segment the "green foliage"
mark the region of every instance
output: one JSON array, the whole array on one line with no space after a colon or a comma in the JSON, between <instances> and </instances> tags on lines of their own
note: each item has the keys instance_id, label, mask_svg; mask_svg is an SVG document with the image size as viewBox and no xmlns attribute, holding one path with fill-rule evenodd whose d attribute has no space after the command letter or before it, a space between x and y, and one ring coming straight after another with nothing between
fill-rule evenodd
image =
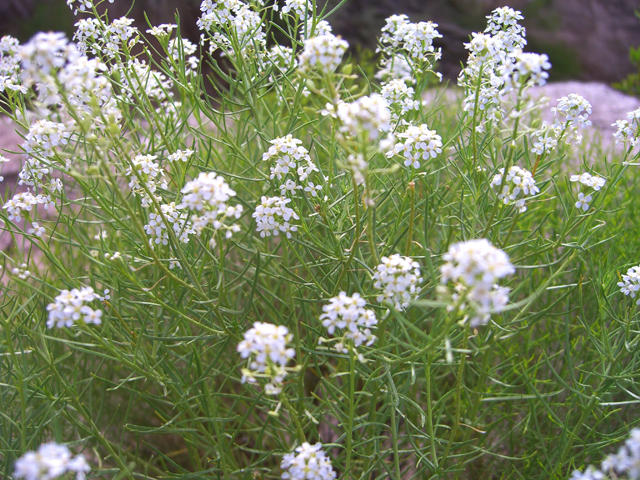
<instances>
[{"instance_id":1,"label":"green foliage","mask_svg":"<svg viewBox=\"0 0 640 480\"><path fill-rule=\"evenodd\" d=\"M163 479L279 479L281 458L304 442L322 442L340 479L408 479L445 478L564 479L589 463L599 463L638 424L640 320L636 303L619 292L620 273L638 262L637 194L640 178L632 164L639 154L610 149L592 166L576 164L586 150L561 144L553 151L535 155L531 149L539 123L536 106L523 95L524 83L504 100L505 117L493 122L478 104L464 111L459 90L431 90L433 64L426 61L414 72L417 106L403 117L416 125L426 124L443 138L442 152L413 169L400 156L389 155L361 127L354 136L345 135L338 119L320 113L339 99L349 103L378 91L372 52L364 51L332 72L322 74L272 62L262 63L259 42L218 26L233 45L222 60L202 51L213 72L209 78L185 73L185 55L171 56L162 40L162 55L152 55L153 42L142 39L142 58L171 82L150 93L150 79L128 65L133 56L126 42L114 59L103 56L122 120L103 118L102 128L89 128L105 108L96 97L87 103L93 114L88 120L63 88L60 112L51 106L47 118L78 121L68 144L57 147L48 164L62 179L65 187L54 195L56 213L46 216L34 208L19 222L1 210L4 233L16 239L17 251L0 253L4 266L0 298L0 470L9 479L17 458L48 440L67 444L75 453L84 452L96 478ZM456 304L440 279L444 256L453 243L484 238L507 253L518 272L503 281L511 290L508 308L493 313L487 325L470 326L471 305ZM231 239L210 226L184 243L165 214L167 243L152 243L145 227L162 205L182 202L184 185L204 171L220 174L237 194L229 202L245 207ZM318 170L311 179L323 187L317 197L302 188L287 198L300 219L292 236L260 237L252 214L263 198L281 194L264 155L273 140L290 134L301 140ZM267 395L263 382L242 383L242 369L249 366L236 350L245 333L257 321L286 326L293 335L294 364L279 395ZM341 291L361 294L378 319L375 344L337 352L319 318L323 306ZM420 296L404 311L380 301L372 276L382 256L406 255L421 263L423 280ZM60 291L84 286L111 295L94 305L104 311L100 326L77 320L72 327L47 329L48 308ZM533 173L541 192L528 200L526 212L498 199L493 176L515 164ZM132 190L134 157L153 154L169 181L153 193L149 207ZM33 90L24 96L9 91L1 108L27 133L40 111ZM607 181L586 211L576 208L576 190L568 175L585 171L599 172ZM298 55L303 47L295 18L277 28L263 9L268 39L285 34ZM367 159L362 183L347 165L350 154ZM169 160L170 154L190 148L196 152L186 162ZM9 272L25 261L33 274L24 280ZM43 238L27 232L34 220L47 227Z\"/></svg>"}]
</instances>

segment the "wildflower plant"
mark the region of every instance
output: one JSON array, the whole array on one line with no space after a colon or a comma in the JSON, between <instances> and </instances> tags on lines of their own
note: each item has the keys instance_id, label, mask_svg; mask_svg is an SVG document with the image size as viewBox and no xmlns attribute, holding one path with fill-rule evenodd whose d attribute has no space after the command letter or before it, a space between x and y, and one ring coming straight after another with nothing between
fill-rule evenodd
<instances>
[{"instance_id":1,"label":"wildflower plant","mask_svg":"<svg viewBox=\"0 0 640 480\"><path fill-rule=\"evenodd\" d=\"M619 265L632 265L637 245L637 112L617 121L619 143L588 164L588 149L577 139L589 131L590 104L578 92L558 100L551 125L540 123L541 102L529 93L546 80L551 67L546 56L527 51L521 13L508 7L495 9L466 45L469 56L459 77L460 104L426 90L437 83L437 62L447 36L431 21L414 22L401 12L388 18L378 38L377 70L355 66L345 41L331 27L331 10L315 1L205 0L200 4L199 42L184 38L181 21L142 28L131 17L111 18L108 1L68 0L78 19L73 39L58 32L38 34L23 44L8 36L0 39L0 108L24 140L14 154L22 167L14 182L7 169L0 219L0 338L1 426L0 467L4 477L36 479L90 475L119 478L376 478L408 479L495 476L510 478L567 478L637 427L639 312L621 293L636 294L635 269L619 276ZM634 475L621 461L634 458L632 443L602 475Z\"/></svg>"}]
</instances>

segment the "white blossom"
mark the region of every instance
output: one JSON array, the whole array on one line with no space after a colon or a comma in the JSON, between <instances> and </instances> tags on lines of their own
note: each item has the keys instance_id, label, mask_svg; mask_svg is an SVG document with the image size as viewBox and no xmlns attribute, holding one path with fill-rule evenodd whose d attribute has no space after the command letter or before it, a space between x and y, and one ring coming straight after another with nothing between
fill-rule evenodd
<instances>
[{"instance_id":1,"label":"white blossom","mask_svg":"<svg viewBox=\"0 0 640 480\"><path fill-rule=\"evenodd\" d=\"M421 166L420 160L428 160L432 158L436 158L438 154L442 152L443 145L441 136L437 134L435 130L429 130L427 124L423 124L419 126L410 125L405 132L397 134L398 138L404 139L404 142L398 142L393 149L387 152L387 156L400 155L405 158L404 166L412 166L417 169Z\"/></svg>"},{"instance_id":2,"label":"white blossom","mask_svg":"<svg viewBox=\"0 0 640 480\"><path fill-rule=\"evenodd\" d=\"M175 162L178 161L187 162L189 159L194 153L195 152L191 149L190 149L183 150L178 150L174 153L169 155L167 159L171 162Z\"/></svg>"},{"instance_id":3,"label":"white blossom","mask_svg":"<svg viewBox=\"0 0 640 480\"><path fill-rule=\"evenodd\" d=\"M381 262L377 267L373 277L374 283L374 287L383 290L381 294L377 296L376 300L381 303L387 301L392 302L397 310L405 310L409 305L412 300L416 299L421 290L419 285L422 281L420 270L420 265L409 257L405 257L395 254L388 257L382 257Z\"/></svg>"},{"instance_id":4,"label":"white blossom","mask_svg":"<svg viewBox=\"0 0 640 480\"><path fill-rule=\"evenodd\" d=\"M102 311L93 309L86 304L91 302L99 298L91 287L84 287L80 289L63 290L56 296L55 301L47 306L48 316L47 327L50 329L54 327L72 327L74 323L82 319L85 323L99 325L101 322Z\"/></svg>"},{"instance_id":5,"label":"white blossom","mask_svg":"<svg viewBox=\"0 0 640 480\"><path fill-rule=\"evenodd\" d=\"M456 303L460 302L459 309L465 308L466 304L461 303L463 299L469 300L474 313L470 322L471 326L487 324L491 313L497 313L504 309L508 301L509 288L498 286L497 280L515 273L515 268L510 262L506 253L495 247L485 238L452 244L443 256L444 263L440 268L442 285L452 282L455 292L452 296L452 301Z\"/></svg>"},{"instance_id":6,"label":"white blossom","mask_svg":"<svg viewBox=\"0 0 640 480\"><path fill-rule=\"evenodd\" d=\"M293 225L289 223L291 219L298 220L300 218L292 208L286 206L292 199L281 197L270 197L262 196L261 202L256 208L252 216L256 221L257 227L256 231L259 232L261 237L265 237L273 235L278 236L281 232L285 234L287 238L291 238L291 232L297 231L297 225Z\"/></svg>"},{"instance_id":7,"label":"white blossom","mask_svg":"<svg viewBox=\"0 0 640 480\"><path fill-rule=\"evenodd\" d=\"M539 188L535 185L535 181L531 173L527 170L516 166L512 166L507 173L505 180L505 184L502 189L498 194L498 198L506 205L514 203L521 213L526 212L525 197L535 195L539 192ZM492 188L502 185L504 173L504 168L501 168L497 174L492 178L491 185Z\"/></svg>"},{"instance_id":8,"label":"white blossom","mask_svg":"<svg viewBox=\"0 0 640 480\"><path fill-rule=\"evenodd\" d=\"M347 42L339 37L337 37L330 33L321 35L304 40L304 48L298 59L299 65L302 70L316 70L322 73L332 73L338 66L341 62L344 54L349 46Z\"/></svg>"},{"instance_id":9,"label":"white blossom","mask_svg":"<svg viewBox=\"0 0 640 480\"><path fill-rule=\"evenodd\" d=\"M249 359L249 366L243 370L242 383L256 383L256 377L265 377L270 381L265 387L265 393L272 395L280 393L284 379L287 375L286 365L295 355L295 350L286 346L293 338L286 327L267 323L255 322L252 328L245 332L243 341L239 343L237 350L244 359Z\"/></svg>"},{"instance_id":10,"label":"white blossom","mask_svg":"<svg viewBox=\"0 0 640 480\"><path fill-rule=\"evenodd\" d=\"M52 480L61 476L67 473L76 473L76 480L84 480L87 473L91 470L83 455L79 455L73 458L67 446L52 442L40 445L36 452L30 451L26 453L17 460L14 466L13 478L22 478L26 480Z\"/></svg>"},{"instance_id":11,"label":"white blossom","mask_svg":"<svg viewBox=\"0 0 640 480\"><path fill-rule=\"evenodd\" d=\"M355 293L351 296L347 296L345 292L341 292L338 296L330 299L328 304L322 307L323 313L320 317L322 324L327 330L328 334L333 335L336 333L336 329L345 331L341 340L336 346L337 350L344 353L349 352L344 343L348 340L352 342L355 348L365 343L368 346L372 345L376 338L370 330L378 323L374 311L369 309L364 308L366 303L359 293Z\"/></svg>"},{"instance_id":12,"label":"white blossom","mask_svg":"<svg viewBox=\"0 0 640 480\"><path fill-rule=\"evenodd\" d=\"M336 114L341 124L339 129L342 133L356 138L360 134L371 140L377 140L383 132L388 132L390 129L391 114L387 102L380 94L375 93L369 96L363 96L353 102L347 103L340 101L337 106L336 110Z\"/></svg>"},{"instance_id":13,"label":"white blossom","mask_svg":"<svg viewBox=\"0 0 640 480\"><path fill-rule=\"evenodd\" d=\"M313 446L306 442L296 448L297 455L291 453L284 455L280 468L284 471L281 478L287 480L330 480L336 478L337 474L333 469L330 459L326 456L321 443L317 443Z\"/></svg>"},{"instance_id":14,"label":"white blossom","mask_svg":"<svg viewBox=\"0 0 640 480\"><path fill-rule=\"evenodd\" d=\"M636 294L640 289L640 266L635 266L628 269L626 275L622 274L622 282L618 282L617 285L622 288L620 291L624 294L630 296L631 298L635 298ZM640 306L640 297L636 303Z\"/></svg>"}]
</instances>

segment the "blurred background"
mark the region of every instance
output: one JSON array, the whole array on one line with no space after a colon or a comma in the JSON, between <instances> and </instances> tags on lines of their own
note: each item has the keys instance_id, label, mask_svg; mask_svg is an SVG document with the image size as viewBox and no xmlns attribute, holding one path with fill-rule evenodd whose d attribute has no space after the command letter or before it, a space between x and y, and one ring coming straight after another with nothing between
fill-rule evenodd
<instances>
[{"instance_id":1,"label":"blurred background","mask_svg":"<svg viewBox=\"0 0 640 480\"><path fill-rule=\"evenodd\" d=\"M463 46L472 31L483 31L485 24L485 16L493 9L506 4L521 11L525 17L523 24L527 29L528 50L549 55L552 64L551 81L571 79L609 83L620 82L629 75L639 71L640 64L636 65L630 60L629 48L640 46L640 22L633 10L640 10L640 0L347 0L346 4L329 18L336 34L340 34L353 45L375 50L375 42L386 17L400 13L407 14L413 22L431 20L439 24L438 30L445 36L438 42L444 53L439 68L446 78L455 79L467 54ZM0 0L0 36L10 34L24 42L39 30L63 31L72 36L76 19L64 0ZM145 12L152 24L173 23L176 11L180 12L183 35L196 42L200 35L195 23L200 13L198 0L115 0L114 4L105 3L111 18L127 15L136 19L140 28L146 29ZM331 8L340 0L326 0Z\"/></svg>"}]
</instances>

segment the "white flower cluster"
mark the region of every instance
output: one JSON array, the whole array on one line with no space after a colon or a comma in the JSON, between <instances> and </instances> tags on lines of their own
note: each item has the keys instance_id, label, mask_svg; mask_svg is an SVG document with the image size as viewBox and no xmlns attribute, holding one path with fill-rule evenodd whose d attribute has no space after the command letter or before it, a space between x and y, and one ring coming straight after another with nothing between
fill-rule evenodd
<instances>
[{"instance_id":1,"label":"white flower cluster","mask_svg":"<svg viewBox=\"0 0 640 480\"><path fill-rule=\"evenodd\" d=\"M516 50L508 54L510 60L503 64L499 71L504 83L503 93L523 87L528 88L535 86L544 86L549 76L547 72L551 67L548 56L543 54L524 52L520 49Z\"/></svg>"},{"instance_id":2,"label":"white flower cluster","mask_svg":"<svg viewBox=\"0 0 640 480\"><path fill-rule=\"evenodd\" d=\"M488 120L494 122L500 120L505 114L500 100L507 92L513 89L525 91L534 85L541 85L545 83L548 76L546 72L550 67L547 56L522 52L522 48L526 45L525 30L517 21L523 18L520 12L507 7L494 10L488 17L488 26L483 33L473 33L471 42L465 44L465 48L470 51L467 63L458 78L458 85L465 89L465 99L463 103L465 111L474 110L477 101L478 108Z\"/></svg>"},{"instance_id":3,"label":"white flower cluster","mask_svg":"<svg viewBox=\"0 0 640 480\"><path fill-rule=\"evenodd\" d=\"M265 59L264 58L265 63L263 66L264 69L273 68L273 73L276 75L284 75L289 69L298 67L293 50L289 47L277 44L276 44L267 51ZM275 77L272 75L269 81L274 81ZM278 97L279 101L281 98L279 95Z\"/></svg>"},{"instance_id":4,"label":"white flower cluster","mask_svg":"<svg viewBox=\"0 0 640 480\"><path fill-rule=\"evenodd\" d=\"M210 225L216 230L225 230L226 238L230 238L234 232L240 231L239 225L225 225L224 220L228 218L234 218L239 219L243 211L242 205L231 206L226 203L237 194L231 189L222 176L217 175L213 172L201 172L197 178L187 183L181 191L184 195L181 204L176 208L185 208L198 212L192 216L193 227L197 233L201 233L206 226Z\"/></svg>"},{"instance_id":5,"label":"white flower cluster","mask_svg":"<svg viewBox=\"0 0 640 480\"><path fill-rule=\"evenodd\" d=\"M293 225L288 222L292 219L299 220L300 217L296 214L294 210L286 206L292 199L281 197L270 197L262 196L261 202L256 208L252 216L256 221L257 227L256 231L259 232L261 237L267 237L273 235L277 237L281 231L289 238L291 238L291 232L297 231L297 225Z\"/></svg>"},{"instance_id":6,"label":"white flower cluster","mask_svg":"<svg viewBox=\"0 0 640 480\"><path fill-rule=\"evenodd\" d=\"M109 57L114 58L120 54L121 45L127 44L129 50L136 44L140 34L137 28L131 26L134 21L132 18L122 17L114 20L105 28L104 37L105 42L103 52Z\"/></svg>"},{"instance_id":7,"label":"white flower cluster","mask_svg":"<svg viewBox=\"0 0 640 480\"><path fill-rule=\"evenodd\" d=\"M604 178L597 176L593 176L587 172L585 172L579 175L573 175L569 178L571 182L577 182L594 191L598 191L605 185L606 181ZM589 189L586 196L584 192L579 192L578 196L578 200L575 205L577 209L581 209L586 212L589 208L589 205L593 198Z\"/></svg>"},{"instance_id":8,"label":"white flower cluster","mask_svg":"<svg viewBox=\"0 0 640 480\"><path fill-rule=\"evenodd\" d=\"M383 132L388 132L390 129L391 113L387 101L379 94L375 93L369 96L363 96L353 102L347 103L341 100L335 109L331 104L327 104L327 110L322 112L337 117L341 124L338 131L356 139L361 133L363 138L371 140L377 140Z\"/></svg>"},{"instance_id":9,"label":"white flower cluster","mask_svg":"<svg viewBox=\"0 0 640 480\"><path fill-rule=\"evenodd\" d=\"M190 149L183 150L178 150L174 153L169 155L167 159L171 162L175 162L178 161L187 162L189 159L194 153L195 152L191 149Z\"/></svg>"},{"instance_id":10,"label":"white flower cluster","mask_svg":"<svg viewBox=\"0 0 640 480\"><path fill-rule=\"evenodd\" d=\"M16 267L12 268L11 273L19 278L19 279L24 280L31 276L31 272L28 269L28 267L26 263L22 263L19 267Z\"/></svg>"},{"instance_id":11,"label":"white flower cluster","mask_svg":"<svg viewBox=\"0 0 640 480\"><path fill-rule=\"evenodd\" d=\"M393 79L383 85L380 94L386 100L391 113L391 117L395 122L399 122L405 114L415 110L419 110L420 106L420 102L414 99L415 93L413 87L407 87L405 80Z\"/></svg>"},{"instance_id":12,"label":"white flower cluster","mask_svg":"<svg viewBox=\"0 0 640 480\"><path fill-rule=\"evenodd\" d=\"M58 32L39 32L28 42L20 48L21 64L21 76L23 84L27 86L31 86L35 83L51 83L49 76L69 62L72 63L81 55L75 45L69 42L64 33Z\"/></svg>"},{"instance_id":13,"label":"white flower cluster","mask_svg":"<svg viewBox=\"0 0 640 480\"><path fill-rule=\"evenodd\" d=\"M308 0L285 0L285 5L282 7L280 15L283 19L285 14L295 15L301 18L306 18L307 12L307 4Z\"/></svg>"},{"instance_id":14,"label":"white flower cluster","mask_svg":"<svg viewBox=\"0 0 640 480\"><path fill-rule=\"evenodd\" d=\"M156 200L160 202L161 198L155 194L157 188L168 189L167 184L164 178L164 172L154 160L158 157L156 155L138 155L131 161L132 165L128 167L125 173L130 179L129 187L131 188L133 194L140 197L143 207L148 207L153 203L150 195L154 195Z\"/></svg>"},{"instance_id":15,"label":"white flower cluster","mask_svg":"<svg viewBox=\"0 0 640 480\"><path fill-rule=\"evenodd\" d=\"M327 74L332 73L340 64L343 56L349 46L347 42L339 37L337 37L330 33L320 35L304 40L304 48L299 57L298 62L301 70L317 71Z\"/></svg>"},{"instance_id":16,"label":"white flower cluster","mask_svg":"<svg viewBox=\"0 0 640 480\"><path fill-rule=\"evenodd\" d=\"M346 292L341 292L338 296L330 299L329 304L322 307L323 313L320 317L322 324L327 330L328 334L333 335L336 329L342 330L346 330L340 342L335 345L336 350L343 353L349 353L345 344L346 340L352 342L355 349L365 343L368 346L372 345L376 338L370 330L378 323L374 311L365 308L366 302L359 293L355 293L350 297L346 295Z\"/></svg>"},{"instance_id":17,"label":"white flower cluster","mask_svg":"<svg viewBox=\"0 0 640 480\"><path fill-rule=\"evenodd\" d=\"M71 134L66 125L61 123L57 123L42 119L31 125L28 133L25 138L26 141L23 147L26 153L32 155L37 155L43 158L50 158L58 148L67 144Z\"/></svg>"},{"instance_id":18,"label":"white flower cluster","mask_svg":"<svg viewBox=\"0 0 640 480\"><path fill-rule=\"evenodd\" d=\"M52 480L67 473L76 473L76 480L84 480L87 473L91 470L83 455L80 454L73 458L67 446L57 444L53 442L40 445L36 452L30 451L21 456L15 463L13 477L28 480Z\"/></svg>"},{"instance_id":19,"label":"white flower cluster","mask_svg":"<svg viewBox=\"0 0 640 480\"><path fill-rule=\"evenodd\" d=\"M320 171L312 161L308 151L301 145L302 141L290 135L283 137L279 137L269 142L273 145L263 155L263 161L271 161L270 172L270 178L281 181L286 177L290 175L294 176L294 179L288 179L280 184L281 195L284 196L288 192L294 192L297 190L303 189L315 197L322 186L320 185L315 185L308 180L311 173Z\"/></svg>"},{"instance_id":20,"label":"white flower cluster","mask_svg":"<svg viewBox=\"0 0 640 480\"><path fill-rule=\"evenodd\" d=\"M368 170L368 163L362 154L350 154L347 159L347 166L351 171L355 179L356 184L360 185L364 184L367 176Z\"/></svg>"},{"instance_id":21,"label":"white flower cluster","mask_svg":"<svg viewBox=\"0 0 640 480\"><path fill-rule=\"evenodd\" d=\"M533 144L532 152L540 155L549 153L557 147L558 142L563 141L568 144L577 144L581 143L583 137L579 132L578 127L586 128L592 124L588 117L592 112L592 106L585 98L577 94L571 94L557 100L559 104L551 110L555 118L554 123L550 125L544 122L541 128L533 134L537 139L532 142Z\"/></svg>"},{"instance_id":22,"label":"white flower cluster","mask_svg":"<svg viewBox=\"0 0 640 480\"><path fill-rule=\"evenodd\" d=\"M640 477L640 429L636 429L631 430L625 444L619 448L617 454L608 455L601 464L601 471L591 465L583 472L575 470L569 480L604 480L608 478L616 479L621 478L627 478L630 480L638 480Z\"/></svg>"},{"instance_id":23,"label":"white flower cluster","mask_svg":"<svg viewBox=\"0 0 640 480\"><path fill-rule=\"evenodd\" d=\"M67 4L71 9L75 8L74 15L76 15L80 12L91 12L94 6L93 0L67 0ZM107 0L111 3L114 3L114 0ZM79 2L77 6L74 5L76 1Z\"/></svg>"},{"instance_id":24,"label":"white flower cluster","mask_svg":"<svg viewBox=\"0 0 640 480\"><path fill-rule=\"evenodd\" d=\"M261 14L257 11L253 10L251 6L239 0L226 0L222 1L204 0L201 5L202 16L197 22L198 27L202 30L213 33L210 37L212 52L221 48L226 55L241 54L246 50L257 49L261 51L266 43Z\"/></svg>"},{"instance_id":25,"label":"white flower cluster","mask_svg":"<svg viewBox=\"0 0 640 480\"><path fill-rule=\"evenodd\" d=\"M388 58L382 58L380 65L380 70L376 73L375 78L379 79L385 82L389 82L395 80L400 80L409 83L415 83L412 68L408 61L403 56L395 56Z\"/></svg>"},{"instance_id":26,"label":"white flower cluster","mask_svg":"<svg viewBox=\"0 0 640 480\"><path fill-rule=\"evenodd\" d=\"M149 240L150 244L159 244L168 245L169 241L169 236L167 230L167 224L171 225L175 235L183 243L188 243L190 235L195 233L191 222L189 222L187 213L179 211L173 201L169 204L161 204L161 213L157 213L153 212L149 213L149 223L143 226L147 234L151 237ZM163 221L163 215L167 222Z\"/></svg>"},{"instance_id":27,"label":"white flower cluster","mask_svg":"<svg viewBox=\"0 0 640 480\"><path fill-rule=\"evenodd\" d=\"M617 131L613 134L616 139L616 144L623 143L629 143L632 148L640 146L640 107L634 111L626 113L628 120L617 120L612 126L617 127Z\"/></svg>"},{"instance_id":28,"label":"white flower cluster","mask_svg":"<svg viewBox=\"0 0 640 480\"><path fill-rule=\"evenodd\" d=\"M404 143L400 142L396 143L393 149L385 154L390 158L395 155L400 155L405 158L404 165L408 167L411 166L417 170L421 165L420 160L428 160L431 158L436 158L438 154L442 152L443 145L441 136L437 134L435 130L429 130L427 124L423 124L419 126L410 125L405 132L397 134L398 138L404 139Z\"/></svg>"},{"instance_id":29,"label":"white flower cluster","mask_svg":"<svg viewBox=\"0 0 640 480\"><path fill-rule=\"evenodd\" d=\"M20 222L23 216L27 215L23 212L31 212L36 205L43 204L46 209L52 204L51 197L40 194L35 196L29 192L15 194L9 201L3 205L3 209L7 210L9 220Z\"/></svg>"},{"instance_id":30,"label":"white flower cluster","mask_svg":"<svg viewBox=\"0 0 640 480\"><path fill-rule=\"evenodd\" d=\"M464 299L471 302L474 315L469 323L472 327L486 324L490 318L490 314L502 311L508 302L509 288L497 286L497 280L515 273L515 268L510 262L506 253L495 247L486 238L452 244L449 248L448 252L442 256L445 263L440 267L442 284L453 283L455 292L452 296L452 301L457 304ZM465 310L466 304L460 303L457 308Z\"/></svg>"},{"instance_id":31,"label":"white flower cluster","mask_svg":"<svg viewBox=\"0 0 640 480\"><path fill-rule=\"evenodd\" d=\"M409 257L403 257L398 254L394 254L389 257L382 257L382 263L377 266L373 278L375 288L382 289L382 293L375 299L380 303L387 301L392 302L397 310L403 310L407 308L412 300L416 299L422 289L418 286L422 281L420 270L420 265Z\"/></svg>"},{"instance_id":32,"label":"white flower cluster","mask_svg":"<svg viewBox=\"0 0 640 480\"><path fill-rule=\"evenodd\" d=\"M199 58L193 55L197 51L197 46L185 38L175 38L170 40L167 46L167 50L169 54L178 65L180 65L181 58L184 63L184 73L188 76L196 73L199 65Z\"/></svg>"},{"instance_id":33,"label":"white flower cluster","mask_svg":"<svg viewBox=\"0 0 640 480\"><path fill-rule=\"evenodd\" d=\"M316 23L314 28L313 21L313 17L308 17L306 24L306 38L304 29L302 29L301 34L302 39L331 34L332 32L332 28L328 21L324 20L320 20Z\"/></svg>"},{"instance_id":34,"label":"white flower cluster","mask_svg":"<svg viewBox=\"0 0 640 480\"><path fill-rule=\"evenodd\" d=\"M525 197L539 194L539 188L534 184L536 183L531 173L527 170L516 166L512 166L507 173L504 185L497 197L506 205L513 203L519 209L520 213L524 213L528 209L525 205ZM491 188L501 185L504 177L504 168L501 168L497 174L493 178L491 182ZM522 194L521 198L518 197Z\"/></svg>"},{"instance_id":35,"label":"white flower cluster","mask_svg":"<svg viewBox=\"0 0 640 480\"><path fill-rule=\"evenodd\" d=\"M429 21L427 22L411 23L406 15L393 15L386 19L386 24L381 30L380 45L379 50L392 57L408 57L416 67L416 62L422 62L426 61L430 64L428 68L441 57L441 49L436 49L433 44L434 39L443 37L437 30L438 24Z\"/></svg>"},{"instance_id":36,"label":"white flower cluster","mask_svg":"<svg viewBox=\"0 0 640 480\"><path fill-rule=\"evenodd\" d=\"M305 441L302 445L296 448L297 456L292 453L284 455L281 465L283 472L281 478L287 480L330 480L336 478L337 474L333 469L331 462L322 448L322 443L317 443L313 446Z\"/></svg>"},{"instance_id":37,"label":"white flower cluster","mask_svg":"<svg viewBox=\"0 0 640 480\"><path fill-rule=\"evenodd\" d=\"M26 88L20 85L20 81L19 76L21 59L19 55L20 45L18 40L10 36L3 36L0 40L0 94L6 90L19 91L26 94Z\"/></svg>"},{"instance_id":38,"label":"white flower cluster","mask_svg":"<svg viewBox=\"0 0 640 480\"><path fill-rule=\"evenodd\" d=\"M147 96L149 99L163 103L168 101L173 95L172 89L173 85L170 79L160 72L152 70L148 64L142 60L137 58L124 63L118 63L113 65L111 72L117 80L120 86L121 92L120 97L127 102L136 102L138 98Z\"/></svg>"},{"instance_id":39,"label":"white flower cluster","mask_svg":"<svg viewBox=\"0 0 640 480\"><path fill-rule=\"evenodd\" d=\"M159 24L161 25L155 26L145 31L150 34L159 39L164 39L172 34L173 30L178 28L176 24Z\"/></svg>"},{"instance_id":40,"label":"white flower cluster","mask_svg":"<svg viewBox=\"0 0 640 480\"><path fill-rule=\"evenodd\" d=\"M274 395L281 393L283 382L288 373L286 367L289 360L295 356L295 350L286 346L293 338L286 327L267 323L255 322L252 328L245 332L243 341L239 343L237 349L243 359L249 358L249 368L242 368L242 382L256 383L256 377L266 377L269 381L265 387L265 394Z\"/></svg>"},{"instance_id":41,"label":"white flower cluster","mask_svg":"<svg viewBox=\"0 0 640 480\"><path fill-rule=\"evenodd\" d=\"M52 303L47 306L48 316L47 327L50 329L54 327L72 327L74 323L82 318L85 323L98 325L101 323L102 311L93 309L85 304L100 298L91 287L83 287L82 289L62 290L59 295L55 297L55 303Z\"/></svg>"},{"instance_id":42,"label":"white flower cluster","mask_svg":"<svg viewBox=\"0 0 640 480\"><path fill-rule=\"evenodd\" d=\"M622 275L622 282L618 282L617 285L621 288L621 292L626 295L630 296L631 298L635 298L636 294L640 289L640 266L635 266L628 269L626 275ZM635 303L640 306L640 299Z\"/></svg>"}]
</instances>

